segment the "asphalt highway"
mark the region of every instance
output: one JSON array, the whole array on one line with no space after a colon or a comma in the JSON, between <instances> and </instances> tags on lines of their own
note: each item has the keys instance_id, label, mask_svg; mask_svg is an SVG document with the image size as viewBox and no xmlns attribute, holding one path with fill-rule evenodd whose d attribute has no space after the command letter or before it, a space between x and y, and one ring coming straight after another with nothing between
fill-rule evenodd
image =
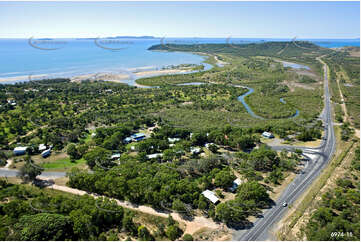
<instances>
[{"instance_id":1,"label":"asphalt highway","mask_svg":"<svg viewBox=\"0 0 361 242\"><path fill-rule=\"evenodd\" d=\"M276 150L288 149L288 150L297 148L302 150L304 155L309 158L308 163L300 174L299 173L293 182L289 184L275 203L275 205L264 213L262 217L256 220L252 227L246 230L238 230L233 235L233 240L246 241L254 241L275 239L271 232L274 228L275 224L280 221L287 211L288 207L283 207L281 203L285 202L289 205L296 201L299 196L303 194L306 190L319 175L331 159L336 147L336 141L333 127L332 116L332 110L329 91L327 75L328 71L327 67L324 63L324 100L325 106L321 116L325 130L325 134L322 142L320 146L316 148L298 147L285 146L271 147Z\"/></svg>"}]
</instances>

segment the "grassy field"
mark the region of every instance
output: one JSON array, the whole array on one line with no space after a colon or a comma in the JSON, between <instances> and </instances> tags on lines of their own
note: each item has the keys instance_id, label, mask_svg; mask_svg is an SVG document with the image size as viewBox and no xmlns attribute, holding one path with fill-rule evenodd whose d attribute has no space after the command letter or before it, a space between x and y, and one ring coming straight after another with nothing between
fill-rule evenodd
<instances>
[{"instance_id":1,"label":"grassy field","mask_svg":"<svg viewBox=\"0 0 361 242\"><path fill-rule=\"evenodd\" d=\"M74 167L85 168L86 166L86 161L83 159L76 160L75 162L71 162L70 158L64 153L60 152L57 152L46 158L42 158L41 155L38 155L32 156L32 158L36 164L42 167L47 171L67 171Z\"/></svg>"},{"instance_id":2,"label":"grassy field","mask_svg":"<svg viewBox=\"0 0 361 242\"><path fill-rule=\"evenodd\" d=\"M50 170L65 171L69 170L74 167L85 167L86 162L85 159L80 159L73 162L70 161L70 158L65 158L63 159L52 161L42 163L41 166L46 170Z\"/></svg>"}]
</instances>

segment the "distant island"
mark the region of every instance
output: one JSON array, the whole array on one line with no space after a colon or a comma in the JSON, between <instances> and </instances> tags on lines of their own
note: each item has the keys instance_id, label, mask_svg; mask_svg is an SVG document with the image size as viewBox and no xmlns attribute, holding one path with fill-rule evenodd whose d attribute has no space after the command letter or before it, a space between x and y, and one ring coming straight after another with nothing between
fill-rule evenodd
<instances>
[{"instance_id":1,"label":"distant island","mask_svg":"<svg viewBox=\"0 0 361 242\"><path fill-rule=\"evenodd\" d=\"M149 36L116 36L114 37L105 37L102 39L130 39L128 38L135 39L156 39L159 37ZM92 40L97 39L99 38L76 38L76 40Z\"/></svg>"}]
</instances>

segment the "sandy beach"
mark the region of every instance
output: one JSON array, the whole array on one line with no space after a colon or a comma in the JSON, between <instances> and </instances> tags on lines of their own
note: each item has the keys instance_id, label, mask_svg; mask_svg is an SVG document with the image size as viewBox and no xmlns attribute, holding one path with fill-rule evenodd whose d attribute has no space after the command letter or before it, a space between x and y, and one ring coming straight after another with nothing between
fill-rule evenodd
<instances>
[{"instance_id":1,"label":"sandy beach","mask_svg":"<svg viewBox=\"0 0 361 242\"><path fill-rule=\"evenodd\" d=\"M55 76L58 78L69 78L73 82L79 82L83 80L100 80L116 82L125 83L133 82L137 79L141 78L157 76L161 75L178 74L182 74L190 72L192 68L184 68L162 69L155 69L152 67L147 66L145 67L132 68L125 71L113 72L105 72L93 73L78 75L70 76L72 77L66 76L62 77L61 75L49 74L42 74L36 75L22 76L8 77L0 78L0 83L7 84L13 84L17 82L26 82L31 80L34 81L38 80L55 78ZM138 86L135 82L133 85Z\"/></svg>"}]
</instances>

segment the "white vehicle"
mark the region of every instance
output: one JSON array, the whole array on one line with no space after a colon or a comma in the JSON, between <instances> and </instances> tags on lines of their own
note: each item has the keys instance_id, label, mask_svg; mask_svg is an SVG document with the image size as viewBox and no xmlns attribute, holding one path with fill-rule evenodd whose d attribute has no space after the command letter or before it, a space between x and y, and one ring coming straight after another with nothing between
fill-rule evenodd
<instances>
[{"instance_id":1,"label":"white vehicle","mask_svg":"<svg viewBox=\"0 0 361 242\"><path fill-rule=\"evenodd\" d=\"M285 202L283 202L282 206L285 207L287 207L288 204Z\"/></svg>"}]
</instances>

